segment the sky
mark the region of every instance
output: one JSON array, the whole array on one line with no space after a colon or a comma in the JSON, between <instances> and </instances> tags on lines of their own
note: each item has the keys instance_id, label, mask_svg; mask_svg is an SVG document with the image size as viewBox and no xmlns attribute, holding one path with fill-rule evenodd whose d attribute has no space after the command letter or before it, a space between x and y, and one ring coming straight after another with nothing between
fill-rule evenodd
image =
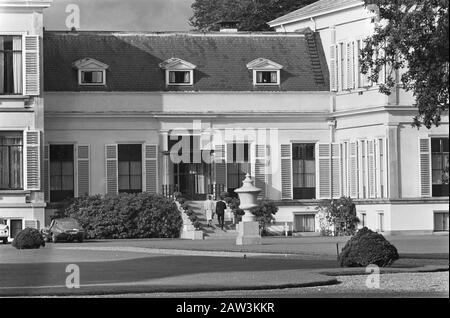
<instances>
[{"instance_id":1,"label":"sky","mask_svg":"<svg viewBox=\"0 0 450 318\"><path fill-rule=\"evenodd\" d=\"M195 0L53 0L52 6L44 11L44 25L47 30L67 30L66 23L66 19L69 15L66 11L66 7L71 4L77 5L80 10L80 26L79 30L124 31L185 31L193 29L187 22L192 13L191 5Z\"/></svg>"}]
</instances>

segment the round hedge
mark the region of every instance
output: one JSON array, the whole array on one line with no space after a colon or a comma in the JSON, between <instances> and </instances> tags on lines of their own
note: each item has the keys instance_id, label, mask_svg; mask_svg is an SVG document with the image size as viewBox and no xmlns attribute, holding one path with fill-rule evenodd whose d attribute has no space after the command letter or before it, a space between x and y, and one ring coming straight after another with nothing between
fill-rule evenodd
<instances>
[{"instance_id":1,"label":"round hedge","mask_svg":"<svg viewBox=\"0 0 450 318\"><path fill-rule=\"evenodd\" d=\"M12 243L12 246L18 249L38 249L42 246L45 246L45 242L43 237L41 233L36 229L30 228L25 228L25 229L19 232L15 237Z\"/></svg>"},{"instance_id":2,"label":"round hedge","mask_svg":"<svg viewBox=\"0 0 450 318\"><path fill-rule=\"evenodd\" d=\"M399 256L396 248L380 234L372 231L366 227L364 227L357 232L345 245L340 254L338 260L341 267L364 267L373 264L382 267L389 266L399 259Z\"/></svg>"}]
</instances>

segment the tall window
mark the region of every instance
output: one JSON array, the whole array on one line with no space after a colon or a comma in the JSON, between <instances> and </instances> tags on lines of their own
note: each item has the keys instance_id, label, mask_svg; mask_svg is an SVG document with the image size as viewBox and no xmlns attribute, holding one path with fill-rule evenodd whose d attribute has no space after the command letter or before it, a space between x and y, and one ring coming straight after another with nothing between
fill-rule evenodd
<instances>
[{"instance_id":1,"label":"tall window","mask_svg":"<svg viewBox=\"0 0 450 318\"><path fill-rule=\"evenodd\" d=\"M50 200L53 202L59 202L69 198L74 198L74 145L50 145Z\"/></svg>"},{"instance_id":2,"label":"tall window","mask_svg":"<svg viewBox=\"0 0 450 318\"><path fill-rule=\"evenodd\" d=\"M378 140L379 165L380 195L381 198L384 198L384 192L386 185L385 186L386 181L384 176L386 167L385 166L385 151L384 147L385 147L383 138Z\"/></svg>"},{"instance_id":3,"label":"tall window","mask_svg":"<svg viewBox=\"0 0 450 318\"><path fill-rule=\"evenodd\" d=\"M360 171L361 171L361 179L362 189L362 198L366 198L367 196L367 145L366 141L361 141L360 146L361 144L361 167Z\"/></svg>"},{"instance_id":4,"label":"tall window","mask_svg":"<svg viewBox=\"0 0 450 318\"><path fill-rule=\"evenodd\" d=\"M0 95L17 95L22 94L23 73L22 68L22 36L4 36L0 35Z\"/></svg>"},{"instance_id":5,"label":"tall window","mask_svg":"<svg viewBox=\"0 0 450 318\"><path fill-rule=\"evenodd\" d=\"M346 70L345 60L346 60L345 48L344 43L340 43L339 46L339 50L340 56L339 61L340 59L340 64L339 75L340 81L339 85L341 90L343 90L345 89L344 82Z\"/></svg>"},{"instance_id":6,"label":"tall window","mask_svg":"<svg viewBox=\"0 0 450 318\"><path fill-rule=\"evenodd\" d=\"M119 166L118 173L119 193L137 193L142 192L142 145L138 144L125 144L123 145L118 145L118 162Z\"/></svg>"},{"instance_id":7,"label":"tall window","mask_svg":"<svg viewBox=\"0 0 450 318\"><path fill-rule=\"evenodd\" d=\"M292 150L293 150L292 156L293 172L293 195L294 199L315 199L315 172L315 144L293 144Z\"/></svg>"},{"instance_id":8,"label":"tall window","mask_svg":"<svg viewBox=\"0 0 450 318\"><path fill-rule=\"evenodd\" d=\"M431 138L432 158L432 196L436 197L445 196L449 196L449 186L448 182L449 178L449 138Z\"/></svg>"},{"instance_id":9,"label":"tall window","mask_svg":"<svg viewBox=\"0 0 450 318\"><path fill-rule=\"evenodd\" d=\"M23 172L23 141L22 132L0 132L0 190L18 190L23 189L23 180L22 176Z\"/></svg>"},{"instance_id":10,"label":"tall window","mask_svg":"<svg viewBox=\"0 0 450 318\"><path fill-rule=\"evenodd\" d=\"M227 154L228 159L227 166L227 177L228 191L230 194L234 194L234 190L242 186L242 181L244 180L247 173L251 173L251 168L249 148L249 143L234 143L228 145L228 152L232 152Z\"/></svg>"}]
</instances>

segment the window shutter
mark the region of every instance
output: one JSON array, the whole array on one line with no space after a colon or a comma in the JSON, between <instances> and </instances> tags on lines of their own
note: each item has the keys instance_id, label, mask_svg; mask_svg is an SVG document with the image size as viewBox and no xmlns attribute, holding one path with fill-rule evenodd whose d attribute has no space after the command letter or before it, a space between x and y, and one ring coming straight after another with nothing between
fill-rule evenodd
<instances>
[{"instance_id":1,"label":"window shutter","mask_svg":"<svg viewBox=\"0 0 450 318\"><path fill-rule=\"evenodd\" d=\"M318 143L316 149L316 157L318 161L318 165L316 167L316 173L318 181L316 185L317 197L319 199L331 199L331 145L328 143Z\"/></svg>"},{"instance_id":2,"label":"window shutter","mask_svg":"<svg viewBox=\"0 0 450 318\"><path fill-rule=\"evenodd\" d=\"M118 148L117 144L111 144L109 145L105 145L106 171L106 194L118 194Z\"/></svg>"},{"instance_id":3,"label":"window shutter","mask_svg":"<svg viewBox=\"0 0 450 318\"><path fill-rule=\"evenodd\" d=\"M24 189L37 191L41 190L40 181L41 174L40 167L41 163L40 156L40 131L34 130L24 131L24 140L25 146L24 157L24 174L25 178L24 183Z\"/></svg>"},{"instance_id":4,"label":"window shutter","mask_svg":"<svg viewBox=\"0 0 450 318\"><path fill-rule=\"evenodd\" d=\"M368 170L368 184L369 198L375 198L375 163L374 146L374 142L373 140L369 140L368 142L367 140L367 150Z\"/></svg>"},{"instance_id":5,"label":"window shutter","mask_svg":"<svg viewBox=\"0 0 450 318\"><path fill-rule=\"evenodd\" d=\"M362 87L361 82L361 75L359 59L360 57L360 45L361 41L359 40L354 42L353 41L354 45L353 50L354 48L354 86L355 88L359 88Z\"/></svg>"},{"instance_id":6,"label":"window shutter","mask_svg":"<svg viewBox=\"0 0 450 318\"><path fill-rule=\"evenodd\" d=\"M341 191L341 151L340 144L338 143L332 143L331 146L331 185L332 197L335 198L340 198L342 194Z\"/></svg>"},{"instance_id":7,"label":"window shutter","mask_svg":"<svg viewBox=\"0 0 450 318\"><path fill-rule=\"evenodd\" d=\"M420 170L420 191L422 197L432 197L432 191L431 158L431 138L420 138L419 141Z\"/></svg>"},{"instance_id":8,"label":"window shutter","mask_svg":"<svg viewBox=\"0 0 450 318\"><path fill-rule=\"evenodd\" d=\"M349 145L350 149L349 150L349 161L350 159L349 166L350 192L349 196L352 198L357 198L358 196L358 179L357 170L358 172L357 165L357 151L356 142L350 142Z\"/></svg>"},{"instance_id":9,"label":"window shutter","mask_svg":"<svg viewBox=\"0 0 450 318\"><path fill-rule=\"evenodd\" d=\"M337 66L336 68L337 63L336 48L337 46L333 44L333 45L330 46L330 90L332 91L336 91L338 90L337 79L338 74L337 73Z\"/></svg>"},{"instance_id":10,"label":"window shutter","mask_svg":"<svg viewBox=\"0 0 450 318\"><path fill-rule=\"evenodd\" d=\"M341 59L341 63L344 63L344 65L341 65L341 72L343 72L343 81L342 86L343 90L349 89L348 88L348 73L347 69L348 65L348 52L347 43L343 42L344 43L341 43L342 48L340 49L342 50L341 55L342 53Z\"/></svg>"},{"instance_id":11,"label":"window shutter","mask_svg":"<svg viewBox=\"0 0 450 318\"><path fill-rule=\"evenodd\" d=\"M281 185L282 199L293 199L293 195L292 172L292 144L282 144L281 147Z\"/></svg>"},{"instance_id":12,"label":"window shutter","mask_svg":"<svg viewBox=\"0 0 450 318\"><path fill-rule=\"evenodd\" d=\"M388 198L388 192L389 186L388 188L389 183L388 181L389 177L388 168L389 170L388 151L388 140L387 138L383 138L383 164L384 169L383 170L383 177L384 183L382 191L383 195L384 198Z\"/></svg>"},{"instance_id":13,"label":"window shutter","mask_svg":"<svg viewBox=\"0 0 450 318\"><path fill-rule=\"evenodd\" d=\"M354 59L354 50L353 48L354 42L351 42L347 43L347 88L349 89L353 89L354 87L354 81L353 77L354 73L353 67Z\"/></svg>"},{"instance_id":14,"label":"window shutter","mask_svg":"<svg viewBox=\"0 0 450 318\"><path fill-rule=\"evenodd\" d=\"M215 183L218 185L223 185L225 189L227 188L226 183L227 185L226 179L227 181L227 169L226 150L225 152L226 145L220 144L222 145L216 145L215 148L214 159L214 163Z\"/></svg>"},{"instance_id":15,"label":"window shutter","mask_svg":"<svg viewBox=\"0 0 450 318\"><path fill-rule=\"evenodd\" d=\"M76 145L75 150L76 148L76 179L77 183L75 196L80 197L85 196L90 194L90 145Z\"/></svg>"},{"instance_id":16,"label":"window shutter","mask_svg":"<svg viewBox=\"0 0 450 318\"><path fill-rule=\"evenodd\" d=\"M255 179L255 186L261 189L260 197L265 197L267 188L267 174L266 169L268 161L268 146L264 144L256 144L255 143L253 153L254 151L252 168L253 170L253 175Z\"/></svg>"},{"instance_id":17,"label":"window shutter","mask_svg":"<svg viewBox=\"0 0 450 318\"><path fill-rule=\"evenodd\" d=\"M46 202L50 202L50 166L49 168L50 162L50 146L49 144L45 144L44 149L44 165L43 169L44 171L43 176L44 180L43 181L44 195L44 199Z\"/></svg>"},{"instance_id":18,"label":"window shutter","mask_svg":"<svg viewBox=\"0 0 450 318\"><path fill-rule=\"evenodd\" d=\"M30 36L26 35L24 38L24 52L23 56L24 66L24 81L23 85L24 89L24 95L35 96L40 96L40 68L39 45L39 36Z\"/></svg>"},{"instance_id":19,"label":"window shutter","mask_svg":"<svg viewBox=\"0 0 450 318\"><path fill-rule=\"evenodd\" d=\"M380 198L382 197L381 192L381 180L380 159L381 161L380 152L380 141L378 138L374 140L374 152L375 172L375 196L376 198Z\"/></svg>"},{"instance_id":20,"label":"window shutter","mask_svg":"<svg viewBox=\"0 0 450 318\"><path fill-rule=\"evenodd\" d=\"M144 170L143 187L143 191L155 194L158 192L158 145L143 144L144 164Z\"/></svg>"}]
</instances>

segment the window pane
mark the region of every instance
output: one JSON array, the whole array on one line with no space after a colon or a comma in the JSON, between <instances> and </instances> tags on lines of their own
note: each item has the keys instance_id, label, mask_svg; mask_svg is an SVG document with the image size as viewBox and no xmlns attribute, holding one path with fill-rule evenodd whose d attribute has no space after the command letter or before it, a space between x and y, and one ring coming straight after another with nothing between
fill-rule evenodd
<instances>
[{"instance_id":1,"label":"window pane","mask_svg":"<svg viewBox=\"0 0 450 318\"><path fill-rule=\"evenodd\" d=\"M142 173L142 167L141 162L132 161L131 163L130 161L130 174L132 175L136 175L140 176Z\"/></svg>"},{"instance_id":2,"label":"window pane","mask_svg":"<svg viewBox=\"0 0 450 318\"><path fill-rule=\"evenodd\" d=\"M142 181L141 176L131 176L130 179L130 189L134 190L138 190L142 189Z\"/></svg>"},{"instance_id":3,"label":"window pane","mask_svg":"<svg viewBox=\"0 0 450 318\"><path fill-rule=\"evenodd\" d=\"M130 189L129 180L129 176L119 176L118 182L119 190L126 190Z\"/></svg>"},{"instance_id":4,"label":"window pane","mask_svg":"<svg viewBox=\"0 0 450 318\"><path fill-rule=\"evenodd\" d=\"M74 180L73 176L63 176L62 179L62 190L73 190L74 188Z\"/></svg>"},{"instance_id":5,"label":"window pane","mask_svg":"<svg viewBox=\"0 0 450 318\"><path fill-rule=\"evenodd\" d=\"M67 161L63 161L62 164L62 175L65 176L73 176L74 174L74 169L73 162Z\"/></svg>"},{"instance_id":6,"label":"window pane","mask_svg":"<svg viewBox=\"0 0 450 318\"><path fill-rule=\"evenodd\" d=\"M58 161L56 162L51 161L53 162L50 162L50 175L53 176L57 176L61 175L61 172L62 162Z\"/></svg>"},{"instance_id":7,"label":"window pane","mask_svg":"<svg viewBox=\"0 0 450 318\"><path fill-rule=\"evenodd\" d=\"M128 176L130 174L130 170L129 168L130 166L128 161L119 161L118 168L118 174L121 176Z\"/></svg>"},{"instance_id":8,"label":"window pane","mask_svg":"<svg viewBox=\"0 0 450 318\"><path fill-rule=\"evenodd\" d=\"M441 152L441 139L439 138L432 138L431 141L431 146L432 152Z\"/></svg>"},{"instance_id":9,"label":"window pane","mask_svg":"<svg viewBox=\"0 0 450 318\"><path fill-rule=\"evenodd\" d=\"M60 175L50 176L50 190L61 190L61 177Z\"/></svg>"}]
</instances>

